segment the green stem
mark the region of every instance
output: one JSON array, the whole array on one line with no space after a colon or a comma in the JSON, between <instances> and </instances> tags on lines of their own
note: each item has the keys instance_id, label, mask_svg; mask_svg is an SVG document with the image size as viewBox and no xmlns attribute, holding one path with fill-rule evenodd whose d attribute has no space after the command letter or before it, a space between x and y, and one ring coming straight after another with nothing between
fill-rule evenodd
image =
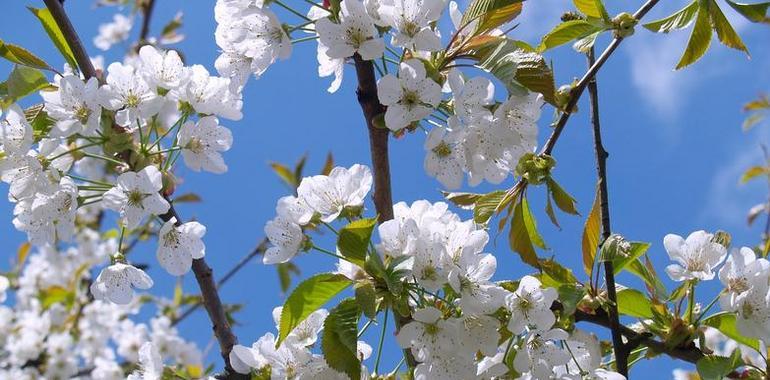
<instances>
[{"instance_id":1,"label":"green stem","mask_svg":"<svg viewBox=\"0 0 770 380\"><path fill-rule=\"evenodd\" d=\"M121 252L122 247L125 233L125 227L121 227L119 238L118 247L118 252Z\"/></svg>"},{"instance_id":2,"label":"green stem","mask_svg":"<svg viewBox=\"0 0 770 380\"><path fill-rule=\"evenodd\" d=\"M374 319L371 319L367 321L367 322L361 330L361 331L358 332L357 337L358 338L360 338L367 330L374 321Z\"/></svg>"},{"instance_id":3,"label":"green stem","mask_svg":"<svg viewBox=\"0 0 770 380\"><path fill-rule=\"evenodd\" d=\"M383 347L384 339L385 341L386 330L388 322L388 317L389 315L388 310L385 310L382 326L380 339L378 343L377 355L375 360L374 371L375 374L379 373L378 369L380 363Z\"/></svg>"},{"instance_id":4,"label":"green stem","mask_svg":"<svg viewBox=\"0 0 770 380\"><path fill-rule=\"evenodd\" d=\"M274 3L282 7L290 12L295 15L307 21L311 21L310 19L303 14L297 11L285 4L279 0L273 0L273 4Z\"/></svg>"},{"instance_id":5,"label":"green stem","mask_svg":"<svg viewBox=\"0 0 770 380\"><path fill-rule=\"evenodd\" d=\"M124 163L118 160L108 157L100 155L84 152L83 154L84 156L99 159L113 163L117 165L123 165Z\"/></svg>"},{"instance_id":6,"label":"green stem","mask_svg":"<svg viewBox=\"0 0 770 380\"><path fill-rule=\"evenodd\" d=\"M101 142L96 142L83 145L59 154L53 157L48 159L48 160L52 161L64 156L83 149L101 144L103 142L99 141Z\"/></svg>"},{"instance_id":7,"label":"green stem","mask_svg":"<svg viewBox=\"0 0 770 380\"><path fill-rule=\"evenodd\" d=\"M724 293L725 291L724 289L718 294L717 294L715 298L711 300L709 304L700 312L697 318L692 324L697 324L715 304Z\"/></svg>"},{"instance_id":8,"label":"green stem","mask_svg":"<svg viewBox=\"0 0 770 380\"><path fill-rule=\"evenodd\" d=\"M101 185L102 185L109 188L114 187L114 185L106 182L95 180L91 180L86 178L71 174L67 174L70 178L81 181L94 184Z\"/></svg>"},{"instance_id":9,"label":"green stem","mask_svg":"<svg viewBox=\"0 0 770 380\"><path fill-rule=\"evenodd\" d=\"M327 250L313 245L312 248L318 251L333 257L337 258L341 260L348 261L348 262L350 261L346 258L333 252Z\"/></svg>"},{"instance_id":10,"label":"green stem","mask_svg":"<svg viewBox=\"0 0 770 380\"><path fill-rule=\"evenodd\" d=\"M687 321L692 321L692 318L695 300L695 283L697 283L693 280L694 281L690 281L689 285L688 294L688 309L686 317Z\"/></svg>"},{"instance_id":11,"label":"green stem","mask_svg":"<svg viewBox=\"0 0 770 380\"><path fill-rule=\"evenodd\" d=\"M176 128L179 127L186 122L189 116L187 113L183 113L180 118L176 121L174 125L173 125L160 136L156 139L156 141L146 149L148 151L152 150L154 147L158 146L163 139Z\"/></svg>"},{"instance_id":12,"label":"green stem","mask_svg":"<svg viewBox=\"0 0 770 380\"><path fill-rule=\"evenodd\" d=\"M304 37L302 38L291 40L291 44L295 44L303 42L315 40L319 38L320 37L316 35L314 36Z\"/></svg>"},{"instance_id":13,"label":"green stem","mask_svg":"<svg viewBox=\"0 0 770 380\"><path fill-rule=\"evenodd\" d=\"M299 29L303 29L304 27L315 23L315 20L310 20L298 25L289 28L289 32L292 32Z\"/></svg>"},{"instance_id":14,"label":"green stem","mask_svg":"<svg viewBox=\"0 0 770 380\"><path fill-rule=\"evenodd\" d=\"M339 235L339 232L332 226L329 223L321 221L323 222L320 222L336 235Z\"/></svg>"}]
</instances>

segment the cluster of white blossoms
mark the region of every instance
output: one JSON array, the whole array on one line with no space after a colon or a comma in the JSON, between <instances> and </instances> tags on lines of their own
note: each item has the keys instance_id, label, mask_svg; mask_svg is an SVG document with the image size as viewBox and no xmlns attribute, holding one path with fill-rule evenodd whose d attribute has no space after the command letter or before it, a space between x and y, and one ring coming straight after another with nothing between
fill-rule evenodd
<instances>
[{"instance_id":1,"label":"cluster of white blossoms","mask_svg":"<svg viewBox=\"0 0 770 380\"><path fill-rule=\"evenodd\" d=\"M664 239L664 244L669 256L678 263L670 265L665 270L674 281L701 281L713 279L717 275L716 270L722 264L717 276L725 288L718 298L722 310L735 314L737 318L737 327L742 335L759 339L765 343L770 342L770 263L767 259L757 256L753 249L746 247L735 249L728 255L725 247L715 240L715 235L703 231L695 231L685 239L677 235L669 234Z\"/></svg>"},{"instance_id":2,"label":"cluster of white blossoms","mask_svg":"<svg viewBox=\"0 0 770 380\"><path fill-rule=\"evenodd\" d=\"M432 53L442 49L441 35L437 25L448 3L440 0L372 1L344 0L340 2L338 15L329 5L313 4L307 14L307 22L294 28L283 25L269 8L270 3L257 0L218 0L215 9L217 23L216 40L222 51L216 65L220 75L229 77L238 91L252 73L258 77L278 59L288 58L291 51L290 33L297 31L309 33L316 38L320 77L336 76L328 91L333 92L340 87L346 61L354 58L366 61L381 60L386 67L391 61L398 66L395 74L381 73L377 88L379 102L385 106L384 125L395 134L420 127L430 128L425 144L425 170L448 189L459 189L467 172L469 185L476 186L483 181L499 184L513 173L522 155L533 151L537 144L537 121L544 102L539 94L514 94L502 102L495 102L495 86L486 77L475 77L466 81L460 70L455 67L443 73L428 75L425 65ZM450 2L449 10L456 29L464 30L457 4ZM443 99L442 88L450 97Z\"/></svg>"},{"instance_id":3,"label":"cluster of white blossoms","mask_svg":"<svg viewBox=\"0 0 770 380\"><path fill-rule=\"evenodd\" d=\"M484 250L489 240L489 234L471 220L463 221L442 202L417 201L410 205L402 202L394 205L394 218L377 226L380 240L374 254L399 262L399 279L413 296L409 305L413 321L403 326L397 334L398 345L411 351L419 363L415 369L415 379L492 379L509 373L508 363L512 361L515 371L525 378L542 379L560 378L565 379L624 379L621 375L602 368L599 340L593 335L577 330L570 334L554 326L556 318L550 307L558 297L556 289L543 287L537 277L525 276L510 291L492 280L496 267L496 258ZM360 217L364 198L371 187L371 175L367 167L355 165L349 169L336 167L328 176L305 177L300 183L297 196L279 199L276 219L268 223L265 229L272 244L265 257L265 263L281 263L289 260L304 248L313 247L302 228L310 224L330 223L342 215L351 220ZM321 372L335 373L309 351L327 313L320 310L291 332L302 337L298 346L289 338L276 349L274 334L266 334L250 348L237 347L230 356L238 371L244 373L269 367L272 373L291 371L298 378L309 378ZM341 257L337 271L352 281L373 281L361 267ZM446 300L437 294L452 291L453 301L439 305ZM510 332L507 339L502 340L502 330ZM333 378L346 378L338 372ZM370 375L364 370L363 379ZM499 318L501 309L505 318Z\"/></svg>"},{"instance_id":4,"label":"cluster of white blossoms","mask_svg":"<svg viewBox=\"0 0 770 380\"><path fill-rule=\"evenodd\" d=\"M133 19L122 14L118 13L113 16L113 21L99 26L98 34L93 41L94 45L98 48L105 51L110 49L114 45L123 42L127 40L133 26Z\"/></svg>"},{"instance_id":5,"label":"cluster of white blossoms","mask_svg":"<svg viewBox=\"0 0 770 380\"><path fill-rule=\"evenodd\" d=\"M147 307L136 301L125 305L89 299L88 288L79 286L80 282L89 281L90 273L86 269L109 261L117 246L116 238L105 238L95 230L85 228L77 233L77 243L64 250L58 250L52 246L41 247L27 257L27 264L13 281L15 298L12 306L0 305L0 379L24 380L86 378L96 380L125 380L123 365L137 362L140 358L138 353L141 346L147 343L158 348L162 362L202 367L202 353L195 345L181 338L168 317L160 314L151 317L147 323L135 322L139 317L140 310ZM0 294L4 294L3 284L8 284L6 277L0 277ZM158 379L161 377L146 377L146 379Z\"/></svg>"},{"instance_id":6,"label":"cluster of white blossoms","mask_svg":"<svg viewBox=\"0 0 770 380\"><path fill-rule=\"evenodd\" d=\"M10 184L8 199L15 203L13 224L17 229L26 233L31 244L42 248L69 242L76 236L80 222L95 219L102 211L113 210L119 214L119 230L129 232L156 222L155 218L168 212L171 206L162 193L167 185L164 178L180 156L190 170L222 173L228 170L221 153L231 148L232 136L229 130L219 124L219 117L237 120L241 118L241 95L230 90L230 79L210 75L201 65L186 67L176 52L159 50L147 44L124 63L114 62L107 67L103 85L94 77L86 81L70 72L55 78L55 90L43 90L44 110L53 122L50 132L34 130L21 108L15 104L9 107L0 123L0 179ZM203 257L206 249L201 239L207 230L200 223L192 222L182 224L173 219L160 227L157 254L160 265L175 277L188 272L194 259ZM134 288L147 289L153 282L142 270L127 264L119 246L113 253L113 263L97 277L91 288L95 297L123 304L131 302ZM173 138L171 146L164 146Z\"/></svg>"}]
</instances>

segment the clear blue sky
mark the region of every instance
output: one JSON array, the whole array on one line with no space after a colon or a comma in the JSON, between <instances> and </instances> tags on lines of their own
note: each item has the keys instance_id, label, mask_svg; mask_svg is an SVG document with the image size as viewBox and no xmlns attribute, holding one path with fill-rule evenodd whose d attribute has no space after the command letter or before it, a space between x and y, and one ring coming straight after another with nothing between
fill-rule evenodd
<instances>
[{"instance_id":1,"label":"clear blue sky","mask_svg":"<svg viewBox=\"0 0 770 380\"><path fill-rule=\"evenodd\" d=\"M609 152L609 185L613 228L630 239L652 242L651 257L661 268L669 262L660 242L666 233L686 234L698 229L731 231L734 244L753 244L758 240L759 228L746 228L745 211L766 197L766 188L760 184L738 186L741 169L761 161L760 143L768 142L767 125L747 134L741 131L741 104L770 89L770 51L766 50L770 29L737 19L731 9L725 9L752 53L752 58L714 43L708 55L694 66L678 73L672 71L690 32L676 32L669 36L655 35L640 28L610 60L598 77L606 148ZM354 92L354 71L348 66L342 89L332 96L326 93L329 79L318 79L314 42L297 45L290 60L276 64L259 81L250 81L244 93L244 119L238 122L222 121L233 130L234 146L225 156L230 169L224 176L180 170L184 180L178 193L193 191L201 195L205 203L179 206L184 218L196 218L207 226L207 261L220 275L260 242L264 223L273 217L275 200L287 192L268 167L268 161L293 162L304 153L310 153L309 170L319 170L328 151L332 151L338 164L369 163L368 141ZM221 291L225 302L246 304L235 330L242 343L249 345L266 331L274 331L270 310L283 302L274 269L255 262L248 266ZM580 103L581 112L571 119L554 153L558 161L554 176L578 199L580 211L585 215L594 195L595 175L590 130L587 121L587 104ZM159 0L151 28L154 35L179 10L183 10L185 41L179 45L189 64L201 64L212 70L218 49L214 41L213 1L199 2ZM391 143L394 200L411 202L418 199L441 200L439 184L422 171L424 137L417 133ZM42 1L5 1L0 24L0 39L27 47L53 65L61 67L62 61L26 6L43 7ZM540 255L554 255L578 272L583 218L561 216L562 232L549 224L543 212L542 189L531 189L530 198L551 251ZM569 0L552 0L548 2L526 2L520 25L510 36L533 43L558 21L559 11L568 7ZM94 9L90 0L68 0L65 5L91 56L99 53L91 42L99 24L110 20L115 8ZM11 226L12 204L0 200L0 269L5 269L25 236ZM566 47L547 54L553 60L559 84L583 75L585 59ZM487 248L498 257L498 279L520 277L528 272L503 239ZM202 311L179 326L184 335L206 347L211 338L209 323ZM297 260L304 276L333 268L333 261L310 254ZM675 363L666 359L640 363L633 372L668 377ZM150 271L157 283L151 292L171 297L174 280L155 266ZM153 242L140 246L133 259L155 264ZM649 20L671 13L685 2L664 2L651 13ZM541 119L541 143L549 133L550 108ZM610 12L633 11L641 4L625 1L623 10L610 1ZM120 45L104 55L107 62L122 57ZM396 349L388 347L386 369L398 360ZM0 77L4 78L12 66L0 61ZM186 278L186 291L198 292L192 278ZM621 275L619 282L638 285L633 278ZM297 23L290 15L280 14L284 22ZM374 333L365 337L374 346L377 338ZM207 357L220 365L216 351ZM304 9L302 0L289 2ZM492 188L482 186L471 191L485 191ZM0 192L5 193L8 185L1 184ZM700 300L707 303L713 294Z\"/></svg>"}]
</instances>

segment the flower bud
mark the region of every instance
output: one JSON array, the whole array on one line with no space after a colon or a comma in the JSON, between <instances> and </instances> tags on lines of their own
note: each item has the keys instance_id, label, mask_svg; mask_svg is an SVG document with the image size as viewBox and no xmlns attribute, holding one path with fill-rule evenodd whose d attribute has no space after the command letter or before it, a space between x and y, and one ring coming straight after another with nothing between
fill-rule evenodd
<instances>
[{"instance_id":1,"label":"flower bud","mask_svg":"<svg viewBox=\"0 0 770 380\"><path fill-rule=\"evenodd\" d=\"M638 21L634 16L626 12L618 14L615 18L612 19L612 23L615 30L614 33L616 37L624 38L630 36L634 34L634 28Z\"/></svg>"},{"instance_id":2,"label":"flower bud","mask_svg":"<svg viewBox=\"0 0 770 380\"><path fill-rule=\"evenodd\" d=\"M586 18L578 12L570 11L562 14L560 19L564 22L576 20L583 20Z\"/></svg>"},{"instance_id":3,"label":"flower bud","mask_svg":"<svg viewBox=\"0 0 770 380\"><path fill-rule=\"evenodd\" d=\"M550 174L551 169L555 166L555 159L547 155L537 155L533 153L527 153L521 157L516 168L516 173L527 180L530 184L537 185L545 181Z\"/></svg>"}]
</instances>

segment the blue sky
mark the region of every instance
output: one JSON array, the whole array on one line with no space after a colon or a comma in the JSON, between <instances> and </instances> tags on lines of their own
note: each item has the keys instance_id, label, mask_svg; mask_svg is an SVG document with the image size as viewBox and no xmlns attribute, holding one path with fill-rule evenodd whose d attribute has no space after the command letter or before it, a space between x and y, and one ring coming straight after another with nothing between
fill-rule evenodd
<instances>
[{"instance_id":1,"label":"blue sky","mask_svg":"<svg viewBox=\"0 0 770 380\"><path fill-rule=\"evenodd\" d=\"M761 161L760 144L769 140L765 126L748 133L741 132L741 106L760 93L770 91L770 52L765 48L770 34L769 27L748 24L723 4L723 8L753 54L751 58L714 42L708 55L693 66L677 73L672 70L685 46L689 30L660 36L641 29L624 43L598 76L606 149L611 153L608 166L613 229L630 239L651 242L650 256L660 268L669 263L661 242L666 233L686 234L698 229L731 231L734 244L755 244L760 233L756 225L752 230L744 224L747 209L767 196L763 184L737 185L742 169ZM225 156L230 169L224 176L179 170L184 180L178 193L193 191L201 195L205 203L179 206L184 218L196 218L207 226L207 259L217 274L222 274L261 241L263 224L273 216L275 201L287 192L268 166L269 161L292 163L304 153L309 153L308 170L319 171L327 151L332 151L338 164L369 163L368 140L356 100L353 68L346 68L342 89L331 96L326 91L329 79L318 79L314 42L296 45L290 60L273 65L260 80L250 81L244 93L244 120L221 122L233 130L234 146ZM274 269L256 262L248 266L220 292L225 302L245 304L235 331L243 344L250 344L265 332L274 330L270 311L283 300ZM586 104L580 103L581 110L570 121L554 153L558 162L554 175L577 200L580 212L585 216L593 198L595 172ZM218 49L214 41L213 2L187 2L179 0L160 0L151 27L154 34L179 10L183 11L185 41L178 45L189 63L201 64L212 70ZM424 137L417 133L391 141L394 200L410 202L418 199L441 200L439 184L422 171ZM26 6L42 6L42 2L29 0L4 3L0 39L25 46L55 66L61 66L62 60ZM530 198L550 251L546 252L579 271L582 217L561 216L562 232L549 224L543 212L543 189L530 189ZM557 22L561 11L570 7L570 0L552 0L545 2L526 2L519 26L510 36L534 43ZM99 24L110 20L115 8L94 8L90 1L67 0L66 7L91 56L100 53L91 43ZM25 236L11 226L11 204L0 200L0 270L5 269ZM546 55L554 63L558 83L567 83L585 71L585 59L566 46ZM517 278L529 272L502 239L487 248L498 257L497 279ZM212 339L205 313L199 312L180 326L184 335L206 347ZM333 268L333 262L326 257L307 255L297 260L304 276ZM640 363L633 372L668 377L676 362L665 359ZM175 280L157 268L150 269L157 286L151 292L169 296ZM650 13L648 21L683 7L684 1L664 2ZM139 248L133 260L154 263L154 244L150 242ZM541 119L540 142L548 135L552 109L545 110ZM638 2L624 2L622 9L611 1L610 12L635 11ZM397 349L387 346L385 368L390 368L398 359ZM123 46L119 46L104 54L106 62L121 58ZM198 288L188 275L184 289L195 294ZM12 67L6 62L0 62L0 77L5 77ZM619 282L638 286L634 279L621 274ZM284 22L297 23L296 18L279 13ZM364 336L370 344L376 345L376 333ZM215 348L208 358L220 365ZM701 296L702 303L710 300L714 293ZM305 10L302 0L289 2ZM470 191L488 191L493 187L483 186Z\"/></svg>"}]
</instances>

